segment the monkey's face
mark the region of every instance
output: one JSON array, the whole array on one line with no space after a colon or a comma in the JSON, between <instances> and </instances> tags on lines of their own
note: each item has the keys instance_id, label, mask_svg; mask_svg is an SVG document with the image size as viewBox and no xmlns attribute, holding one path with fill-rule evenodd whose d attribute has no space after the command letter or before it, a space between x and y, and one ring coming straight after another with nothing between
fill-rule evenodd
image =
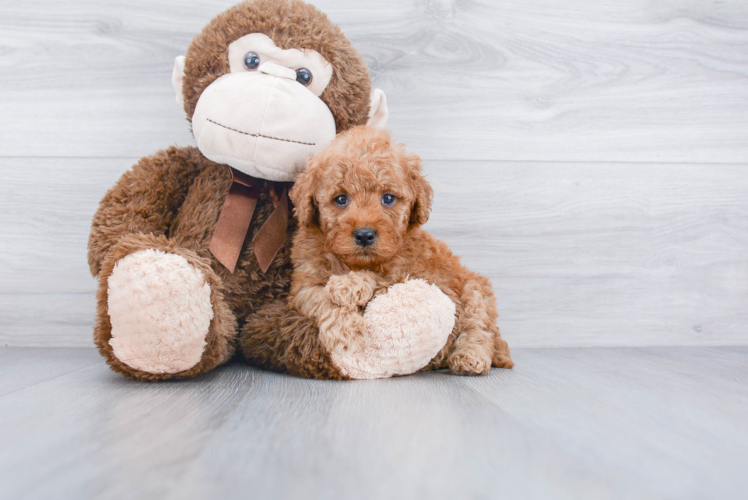
<instances>
[{"instance_id":1,"label":"monkey's face","mask_svg":"<svg viewBox=\"0 0 748 500\"><path fill-rule=\"evenodd\" d=\"M291 181L305 168L307 159L323 149L340 132L362 123L384 128L387 117L386 99L381 89L372 90L369 75L363 60L347 38L316 8L299 0L248 0L235 5L213 19L192 41L186 55L177 58L172 80L177 92L177 99L189 117L199 149L210 160L229 165L249 175L275 181Z\"/></svg>"},{"instance_id":2,"label":"monkey's face","mask_svg":"<svg viewBox=\"0 0 748 500\"><path fill-rule=\"evenodd\" d=\"M336 129L332 113L319 97L328 85L332 75L332 66L315 50L279 49L267 35L254 33L242 37L230 44L228 53L230 72L213 81L200 95L192 120L193 132L199 149L209 159L218 163L227 164L249 175L274 181L292 181L297 174L304 169L307 159L323 149L335 137Z\"/></svg>"}]
</instances>

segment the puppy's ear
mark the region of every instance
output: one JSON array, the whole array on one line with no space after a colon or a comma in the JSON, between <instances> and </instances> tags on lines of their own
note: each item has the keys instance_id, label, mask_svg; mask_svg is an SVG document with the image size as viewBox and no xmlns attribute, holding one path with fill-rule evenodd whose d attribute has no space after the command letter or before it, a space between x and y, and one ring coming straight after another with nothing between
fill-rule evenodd
<instances>
[{"instance_id":1,"label":"puppy's ear","mask_svg":"<svg viewBox=\"0 0 748 500\"><path fill-rule=\"evenodd\" d=\"M308 226L319 225L318 218L318 210L314 198L314 194L317 188L318 179L317 166L314 158L310 159L306 170L300 174L289 194L290 199L294 205L294 213L298 220L301 226Z\"/></svg>"},{"instance_id":2,"label":"puppy's ear","mask_svg":"<svg viewBox=\"0 0 748 500\"><path fill-rule=\"evenodd\" d=\"M414 225L420 225L425 224L428 220L432 202L433 194L433 189L422 174L421 160L419 156L415 155L408 155L406 158L406 169L410 178L410 186L415 196L415 200L412 207L409 224Z\"/></svg>"}]
</instances>

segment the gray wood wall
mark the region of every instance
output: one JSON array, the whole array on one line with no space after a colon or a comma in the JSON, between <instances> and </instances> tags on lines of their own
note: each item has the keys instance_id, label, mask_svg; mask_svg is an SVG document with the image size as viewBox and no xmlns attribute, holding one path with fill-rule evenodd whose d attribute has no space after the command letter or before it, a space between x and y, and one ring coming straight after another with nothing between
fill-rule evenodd
<instances>
[{"instance_id":1,"label":"gray wood wall","mask_svg":"<svg viewBox=\"0 0 748 500\"><path fill-rule=\"evenodd\" d=\"M429 229L463 256L465 263L491 277L498 296L502 331L512 346L715 345L748 344L748 1L644 0L376 1L322 0L315 2L351 38L366 60L375 83L388 94L393 135L422 157L437 194ZM175 101L169 79L174 57L183 53L195 32L233 1L161 0L66 1L32 0L0 4L0 307L0 345L91 346L95 283L86 266L86 244L91 216L107 188L140 157L173 144L193 144L185 118Z\"/></svg>"}]
</instances>

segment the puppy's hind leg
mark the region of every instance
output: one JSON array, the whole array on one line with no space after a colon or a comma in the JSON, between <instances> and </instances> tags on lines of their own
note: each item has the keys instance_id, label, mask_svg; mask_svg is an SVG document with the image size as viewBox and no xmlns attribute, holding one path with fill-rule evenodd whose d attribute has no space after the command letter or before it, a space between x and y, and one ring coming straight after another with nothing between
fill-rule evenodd
<instances>
[{"instance_id":1,"label":"puppy's hind leg","mask_svg":"<svg viewBox=\"0 0 748 500\"><path fill-rule=\"evenodd\" d=\"M461 297L462 305L456 326L460 332L453 345L452 351L447 360L447 365L452 372L467 375L475 375L488 373L492 365L501 367L510 368L513 364L509 356L509 352L505 342L500 338L496 322L497 315L494 304L495 299L489 285L481 283L477 280L472 280L466 284Z\"/></svg>"},{"instance_id":2,"label":"puppy's hind leg","mask_svg":"<svg viewBox=\"0 0 748 500\"><path fill-rule=\"evenodd\" d=\"M494 350L492 360L492 366L499 368L511 369L515 366L510 356L510 351L507 343L503 340L499 334L498 326L496 329L494 337Z\"/></svg>"}]
</instances>

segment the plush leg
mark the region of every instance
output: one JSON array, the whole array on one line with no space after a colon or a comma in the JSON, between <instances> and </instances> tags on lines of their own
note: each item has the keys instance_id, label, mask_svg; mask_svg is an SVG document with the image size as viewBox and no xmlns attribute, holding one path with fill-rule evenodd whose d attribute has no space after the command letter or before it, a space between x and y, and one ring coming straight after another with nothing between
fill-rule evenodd
<instances>
[{"instance_id":1,"label":"plush leg","mask_svg":"<svg viewBox=\"0 0 748 500\"><path fill-rule=\"evenodd\" d=\"M236 319L223 299L221 282L210 266L209 261L189 250L177 247L173 242L162 236L137 234L125 236L110 251L99 274L99 288L97 294L97 319L94 335L95 343L112 368L130 378L141 380L161 380L193 377L226 362L233 355L236 330Z\"/></svg>"},{"instance_id":2,"label":"plush leg","mask_svg":"<svg viewBox=\"0 0 748 500\"><path fill-rule=\"evenodd\" d=\"M459 333L451 349L451 353L447 359L447 365L452 372L460 374L470 375L487 374L492 365L504 368L511 368L513 364L509 355L508 345L500 338L498 328L495 322L497 315L494 304L495 299L489 285L478 279L474 279L467 283L460 298L462 305L458 318L456 329Z\"/></svg>"},{"instance_id":3,"label":"plush leg","mask_svg":"<svg viewBox=\"0 0 748 500\"><path fill-rule=\"evenodd\" d=\"M248 317L239 338L240 347L247 361L254 366L307 378L328 379L348 379L339 368L333 364L327 351L320 342L318 329L313 320L301 314L282 300L267 305Z\"/></svg>"}]
</instances>

